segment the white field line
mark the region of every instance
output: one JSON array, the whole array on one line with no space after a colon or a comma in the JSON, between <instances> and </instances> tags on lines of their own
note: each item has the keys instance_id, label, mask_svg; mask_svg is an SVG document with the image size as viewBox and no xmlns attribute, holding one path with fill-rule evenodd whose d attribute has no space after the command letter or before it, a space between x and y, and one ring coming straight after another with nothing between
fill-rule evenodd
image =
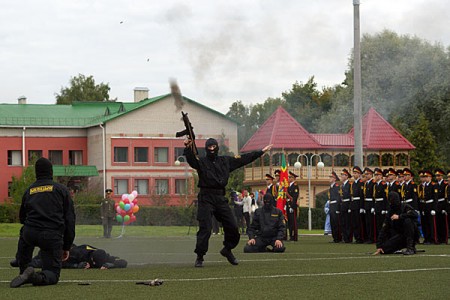
<instances>
[{"instance_id":1,"label":"white field line","mask_svg":"<svg viewBox=\"0 0 450 300\"><path fill-rule=\"evenodd\" d=\"M427 268L405 269L370 271L339 272L327 273L318 273L296 274L287 274L269 275L247 276L219 277L191 278L167 279L162 279L166 282L183 282L206 281L232 280L241 279L264 279L281 278L304 277L318 277L327 276L360 275L387 274L385 273L401 273L424 272L445 271L449 271L450 267L446 267L444 268ZM145 280L139 279L134 280L130 279L119 279L117 280L60 280L59 283L104 283L131 282L148 281L148 279ZM8 283L9 281L2 280L1 283Z\"/></svg>"}]
</instances>

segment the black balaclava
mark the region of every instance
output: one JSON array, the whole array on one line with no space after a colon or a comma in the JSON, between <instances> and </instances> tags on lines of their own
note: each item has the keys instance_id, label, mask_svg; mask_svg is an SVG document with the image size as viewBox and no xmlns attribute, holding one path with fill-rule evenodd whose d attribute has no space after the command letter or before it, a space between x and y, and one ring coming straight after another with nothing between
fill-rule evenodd
<instances>
[{"instance_id":1,"label":"black balaclava","mask_svg":"<svg viewBox=\"0 0 450 300\"><path fill-rule=\"evenodd\" d=\"M263 198L263 202L264 202L263 208L266 210L271 210L272 207L273 197L271 194L267 193L266 193Z\"/></svg>"},{"instance_id":2,"label":"black balaclava","mask_svg":"<svg viewBox=\"0 0 450 300\"><path fill-rule=\"evenodd\" d=\"M388 195L389 203L391 211L396 214L399 214L401 209L401 203L400 198L398 193L396 192L391 191Z\"/></svg>"},{"instance_id":3,"label":"black balaclava","mask_svg":"<svg viewBox=\"0 0 450 300\"><path fill-rule=\"evenodd\" d=\"M214 139L214 138L210 138L206 141L205 146L206 155L209 159L213 160L218 156L219 148L217 140ZM216 148L213 150L208 150L208 147L213 145L216 145Z\"/></svg>"},{"instance_id":4,"label":"black balaclava","mask_svg":"<svg viewBox=\"0 0 450 300\"><path fill-rule=\"evenodd\" d=\"M35 169L36 179L52 179L53 175L52 163L46 158L42 157L36 161L35 165Z\"/></svg>"}]
</instances>

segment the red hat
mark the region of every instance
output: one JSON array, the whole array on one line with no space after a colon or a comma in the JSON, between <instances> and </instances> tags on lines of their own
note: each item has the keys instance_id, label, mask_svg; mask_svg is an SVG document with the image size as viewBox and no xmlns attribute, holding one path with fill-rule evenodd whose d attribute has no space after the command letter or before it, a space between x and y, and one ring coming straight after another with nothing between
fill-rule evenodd
<instances>
[{"instance_id":1,"label":"red hat","mask_svg":"<svg viewBox=\"0 0 450 300\"><path fill-rule=\"evenodd\" d=\"M297 176L299 175L294 174L293 172L289 171L289 175L295 178L299 177Z\"/></svg>"},{"instance_id":2,"label":"red hat","mask_svg":"<svg viewBox=\"0 0 450 300\"><path fill-rule=\"evenodd\" d=\"M373 173L376 175L383 175L383 171L379 168L375 168Z\"/></svg>"},{"instance_id":3,"label":"red hat","mask_svg":"<svg viewBox=\"0 0 450 300\"><path fill-rule=\"evenodd\" d=\"M331 177L333 177L337 180L335 181L340 181L339 177L337 175L333 170L330 176Z\"/></svg>"},{"instance_id":4,"label":"red hat","mask_svg":"<svg viewBox=\"0 0 450 300\"><path fill-rule=\"evenodd\" d=\"M363 173L360 167L358 166L354 166L352 170L354 172L358 172L356 173L362 174Z\"/></svg>"},{"instance_id":5,"label":"red hat","mask_svg":"<svg viewBox=\"0 0 450 300\"><path fill-rule=\"evenodd\" d=\"M414 173L408 168L404 168L403 171L403 173L405 176L408 175L414 176Z\"/></svg>"},{"instance_id":6,"label":"red hat","mask_svg":"<svg viewBox=\"0 0 450 300\"><path fill-rule=\"evenodd\" d=\"M275 176L280 176L281 172L281 171L282 170L278 169L274 171Z\"/></svg>"},{"instance_id":7,"label":"red hat","mask_svg":"<svg viewBox=\"0 0 450 300\"><path fill-rule=\"evenodd\" d=\"M343 169L341 173L341 175L346 175L347 177L351 177L351 176L347 169Z\"/></svg>"},{"instance_id":8,"label":"red hat","mask_svg":"<svg viewBox=\"0 0 450 300\"><path fill-rule=\"evenodd\" d=\"M364 173L368 173L373 174L374 172L374 171L367 167L364 169Z\"/></svg>"},{"instance_id":9,"label":"red hat","mask_svg":"<svg viewBox=\"0 0 450 300\"><path fill-rule=\"evenodd\" d=\"M444 171L441 169L436 169L435 171L435 175L440 175L441 176L445 175Z\"/></svg>"},{"instance_id":10,"label":"red hat","mask_svg":"<svg viewBox=\"0 0 450 300\"><path fill-rule=\"evenodd\" d=\"M266 176L266 179L270 179L273 180L274 178L272 175L268 174L264 175Z\"/></svg>"}]
</instances>

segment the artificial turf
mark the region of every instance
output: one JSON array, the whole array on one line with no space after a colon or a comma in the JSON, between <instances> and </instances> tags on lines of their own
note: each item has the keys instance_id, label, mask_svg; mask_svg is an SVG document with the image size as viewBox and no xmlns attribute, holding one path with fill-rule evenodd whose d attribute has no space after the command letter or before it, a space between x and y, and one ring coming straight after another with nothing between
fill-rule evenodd
<instances>
[{"instance_id":1,"label":"artificial turf","mask_svg":"<svg viewBox=\"0 0 450 300\"><path fill-rule=\"evenodd\" d=\"M240 262L239 266L232 266L219 253L222 246L223 235L211 236L210 249L206 256L203 268L193 268L195 257L194 251L195 238L191 231L191 235L166 236L151 236L126 234L121 238L107 239L91 236L77 236L75 244L88 244L105 249L112 254L128 260L129 266L125 269L97 270L62 270L60 281L56 286L34 287L26 285L16 289L9 288L9 281L18 274L18 269L8 266L16 251L17 237L0 237L0 299L61 299L65 298L90 299L268 299L276 298L281 299L299 298L304 299L425 299L445 299L449 297L447 292L450 275L450 245L418 246L427 252L411 256L395 255L373 256L367 254L375 250L374 245L346 244L329 243L330 237L317 235L313 236L301 235L298 242L286 242L287 251L282 254L266 253L246 254L242 251L246 237L242 236L241 242L234 252ZM156 278L164 280L164 285L157 287L136 285L135 282Z\"/></svg>"}]
</instances>

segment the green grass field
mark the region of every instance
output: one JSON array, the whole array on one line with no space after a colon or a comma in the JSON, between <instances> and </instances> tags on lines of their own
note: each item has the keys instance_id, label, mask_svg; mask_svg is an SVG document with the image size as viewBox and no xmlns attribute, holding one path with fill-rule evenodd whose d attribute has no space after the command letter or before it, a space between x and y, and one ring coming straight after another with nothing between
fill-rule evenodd
<instances>
[{"instance_id":1,"label":"green grass field","mask_svg":"<svg viewBox=\"0 0 450 300\"><path fill-rule=\"evenodd\" d=\"M264 253L244 254L242 250L247 237L242 236L241 242L234 252L240 262L239 266L232 266L218 253L221 249L223 236L211 236L210 250L205 257L204 268L194 268L195 227L187 236L188 227L129 227L122 238L102 239L100 226L81 226L77 228L76 244L86 243L105 249L110 253L128 260L129 266L125 269L97 270L63 270L58 285L43 287L23 286L17 289L8 288L10 280L18 274L18 269L10 268L9 263L16 251L18 224L0 224L0 299L61 299L65 298L102 299L267 299L275 298L280 299L300 298L305 299L449 299L448 286L450 279L450 249L448 245L418 246L427 252L411 256L396 255L376 256L367 255L375 250L373 245L341 244L329 243L330 237L319 235L301 235L298 242L286 242L287 250L282 254ZM157 278L164 279L164 285L157 287L135 285L135 281L142 281ZM114 234L120 234L120 228L114 228ZM79 283L90 283L90 285L79 285Z\"/></svg>"}]
</instances>

